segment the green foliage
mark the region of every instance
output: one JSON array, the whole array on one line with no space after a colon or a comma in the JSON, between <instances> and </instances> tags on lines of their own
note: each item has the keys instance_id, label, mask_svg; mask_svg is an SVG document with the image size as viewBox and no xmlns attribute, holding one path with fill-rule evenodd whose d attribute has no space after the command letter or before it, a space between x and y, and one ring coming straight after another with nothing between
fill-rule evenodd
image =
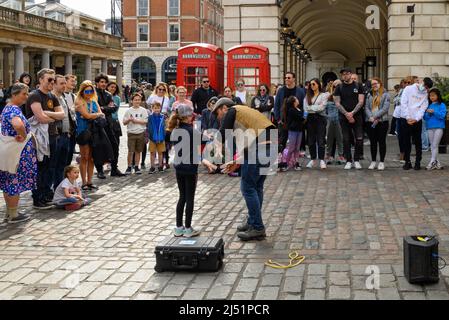
<instances>
[{"instance_id":1,"label":"green foliage","mask_svg":"<svg viewBox=\"0 0 449 320\"><path fill-rule=\"evenodd\" d=\"M449 78L447 77L436 77L434 80L434 87L438 88L441 92L443 98L443 102L447 105L445 106L449 106Z\"/></svg>"}]
</instances>

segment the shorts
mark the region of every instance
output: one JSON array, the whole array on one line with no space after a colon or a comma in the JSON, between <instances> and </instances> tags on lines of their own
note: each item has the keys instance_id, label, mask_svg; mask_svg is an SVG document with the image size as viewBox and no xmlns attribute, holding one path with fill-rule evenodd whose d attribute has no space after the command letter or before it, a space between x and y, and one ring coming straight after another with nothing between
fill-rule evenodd
<instances>
[{"instance_id":1,"label":"shorts","mask_svg":"<svg viewBox=\"0 0 449 320\"><path fill-rule=\"evenodd\" d=\"M128 133L128 152L131 153L136 153L134 152L140 153L144 151L145 145L145 134L144 132L139 134L134 134Z\"/></svg>"},{"instance_id":2,"label":"shorts","mask_svg":"<svg viewBox=\"0 0 449 320\"><path fill-rule=\"evenodd\" d=\"M157 143L150 141L150 153L156 153L154 152L161 153L162 153L166 151L166 149L165 142Z\"/></svg>"}]
</instances>

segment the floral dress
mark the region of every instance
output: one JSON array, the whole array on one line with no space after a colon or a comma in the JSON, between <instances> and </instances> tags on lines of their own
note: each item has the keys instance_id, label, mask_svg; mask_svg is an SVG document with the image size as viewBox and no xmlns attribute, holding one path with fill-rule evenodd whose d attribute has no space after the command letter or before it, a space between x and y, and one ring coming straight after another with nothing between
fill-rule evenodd
<instances>
[{"instance_id":1,"label":"floral dress","mask_svg":"<svg viewBox=\"0 0 449 320\"><path fill-rule=\"evenodd\" d=\"M4 192L11 196L19 195L23 192L35 189L36 185L37 171L37 162L36 151L32 140L30 139L25 146L21 154L18 170L16 174L0 171L0 189ZM1 126L1 131L2 135L16 137L17 133L14 129L11 122L13 118L18 117L22 120L25 125L27 135L30 131L30 126L19 107L15 106L7 106L5 108L0 116Z\"/></svg>"}]
</instances>

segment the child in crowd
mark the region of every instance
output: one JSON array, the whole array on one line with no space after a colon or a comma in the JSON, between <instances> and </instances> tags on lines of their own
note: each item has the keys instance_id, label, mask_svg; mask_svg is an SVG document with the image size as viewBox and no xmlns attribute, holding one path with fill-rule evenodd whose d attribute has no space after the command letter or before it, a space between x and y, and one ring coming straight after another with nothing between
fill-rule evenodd
<instances>
[{"instance_id":1,"label":"child in crowd","mask_svg":"<svg viewBox=\"0 0 449 320\"><path fill-rule=\"evenodd\" d=\"M295 170L300 171L301 169L299 162L301 141L302 141L302 132L304 124L304 116L303 112L300 108L300 103L296 96L292 96L287 99L285 104L284 113L284 117L282 117L286 120L288 131L288 140L287 149L288 151L284 158L282 162L288 165L292 162L294 162ZM283 172L288 170L288 166L280 168Z\"/></svg>"},{"instance_id":2,"label":"child in crowd","mask_svg":"<svg viewBox=\"0 0 449 320\"><path fill-rule=\"evenodd\" d=\"M148 117L148 113L145 108L141 107L142 97L140 94L134 94L131 99L132 107L127 110L124 116L123 123L127 127L128 137L128 167L125 173L128 175L132 173L132 165L133 155L135 152L135 163L134 170L135 174L141 174L141 170L139 168L140 159L145 146L145 132L147 129Z\"/></svg>"},{"instance_id":3,"label":"child in crowd","mask_svg":"<svg viewBox=\"0 0 449 320\"><path fill-rule=\"evenodd\" d=\"M156 157L156 153L158 154L158 158L159 164L158 171L163 173L164 169L163 160L164 159L163 154L166 150L165 139L165 118L161 111L162 108L160 102L154 102L152 106L152 113L148 120L148 130L150 143L151 163L151 167L149 173L150 174L156 173L155 163Z\"/></svg>"},{"instance_id":4,"label":"child in crowd","mask_svg":"<svg viewBox=\"0 0 449 320\"><path fill-rule=\"evenodd\" d=\"M440 163L437 159L439 148L439 144L441 140L445 126L446 112L446 105L442 102L442 98L440 90L436 88L434 88L429 91L429 98L431 103L424 115L424 119L426 122L426 128L428 132L429 137L429 141L431 145L431 154L432 152L431 160L426 169L429 170L441 169L442 167Z\"/></svg>"},{"instance_id":5,"label":"child in crowd","mask_svg":"<svg viewBox=\"0 0 449 320\"><path fill-rule=\"evenodd\" d=\"M76 165L70 165L64 168L64 175L65 179L60 183L56 189L53 200L54 205L58 208L65 209L69 211L72 211L80 209L83 206L88 204L89 200L83 198L81 191L81 187L80 183L78 179L80 175L80 168Z\"/></svg>"},{"instance_id":6,"label":"child in crowd","mask_svg":"<svg viewBox=\"0 0 449 320\"><path fill-rule=\"evenodd\" d=\"M175 145L175 154L174 165L176 172L176 177L179 190L179 198L176 211L177 212L176 219L177 226L174 231L174 237L191 237L198 236L200 232L192 228L191 224L192 220L194 205L194 200L198 177L198 168L200 160L200 144L194 145L194 134L201 138L201 133L193 128L193 111L191 107L186 105L179 105L176 112L171 116L169 123L169 128L172 133L171 138ZM185 209L185 222L183 225L184 207Z\"/></svg>"}]
</instances>

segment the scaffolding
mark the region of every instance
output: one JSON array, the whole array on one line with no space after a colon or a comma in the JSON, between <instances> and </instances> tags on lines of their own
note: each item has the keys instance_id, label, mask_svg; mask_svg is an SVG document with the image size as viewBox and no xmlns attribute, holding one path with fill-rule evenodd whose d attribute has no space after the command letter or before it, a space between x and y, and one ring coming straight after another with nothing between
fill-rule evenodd
<instances>
[{"instance_id":1,"label":"scaffolding","mask_svg":"<svg viewBox=\"0 0 449 320\"><path fill-rule=\"evenodd\" d=\"M123 37L123 0L111 0L111 33L114 35L118 36Z\"/></svg>"}]
</instances>

